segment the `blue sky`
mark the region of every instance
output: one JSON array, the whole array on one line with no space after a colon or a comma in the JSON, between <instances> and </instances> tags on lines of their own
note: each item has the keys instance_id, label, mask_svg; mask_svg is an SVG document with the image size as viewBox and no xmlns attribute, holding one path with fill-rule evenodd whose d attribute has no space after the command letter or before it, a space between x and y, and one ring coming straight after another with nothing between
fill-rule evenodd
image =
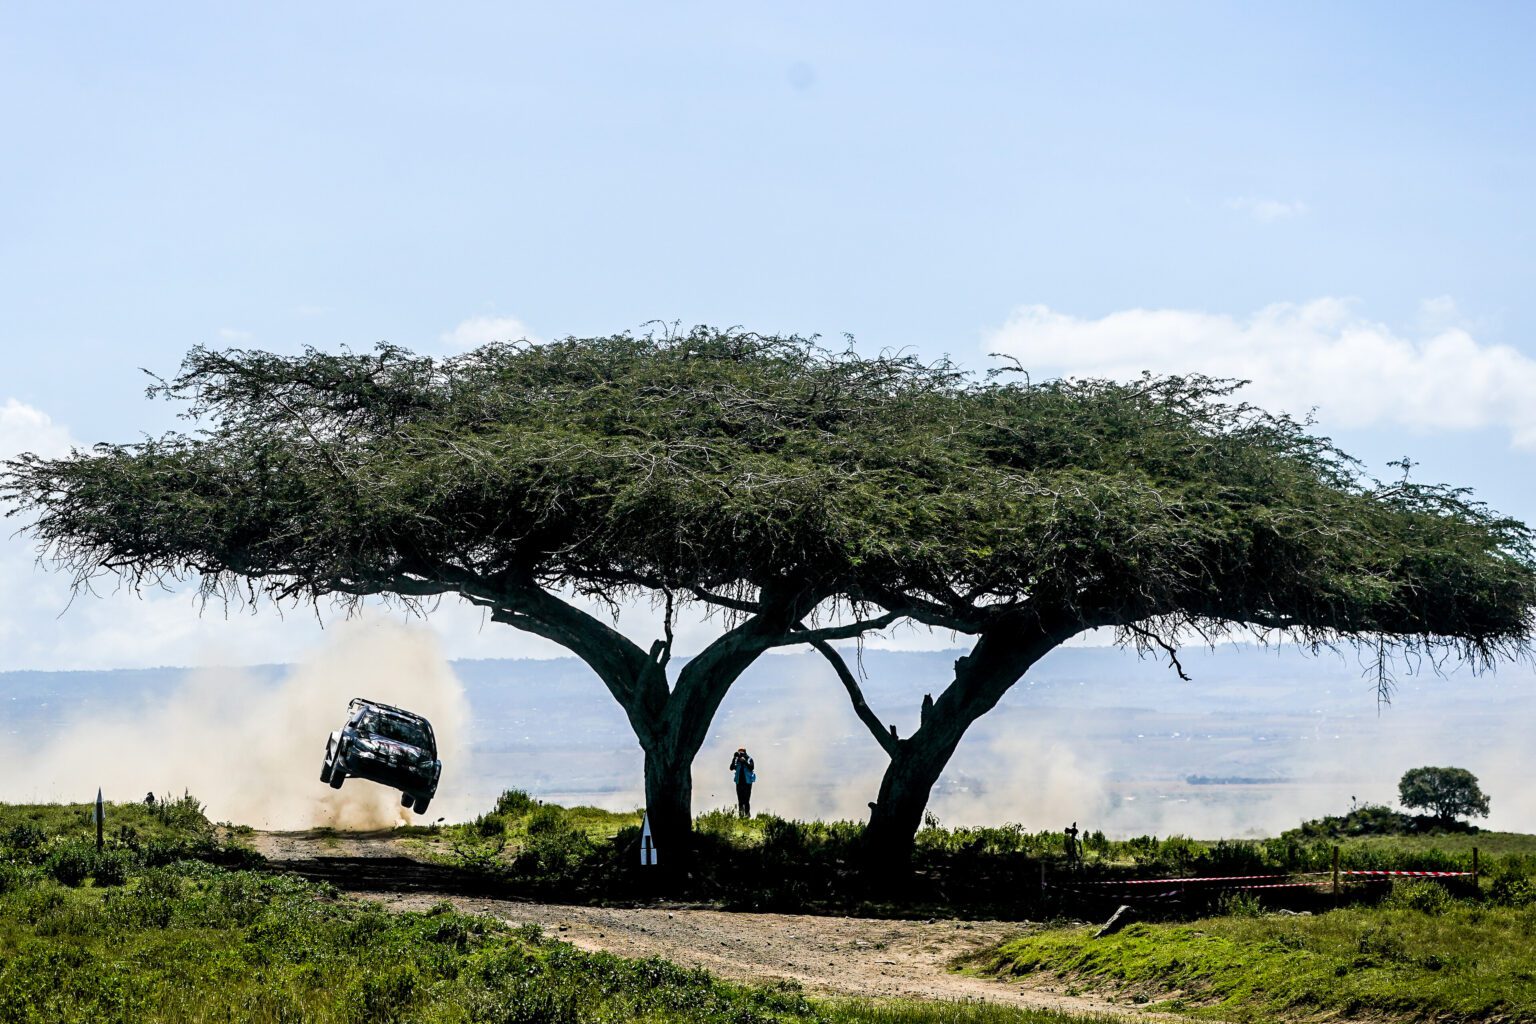
<instances>
[{"instance_id":1,"label":"blue sky","mask_svg":"<svg viewBox=\"0 0 1536 1024\"><path fill-rule=\"evenodd\" d=\"M1535 522L1536 346L1536 125L1531 54L1536 7L1516 4L1103 4L585 5L95 5L11 5L0 22L0 441L8 451L133 436L170 427L172 408L144 402L139 367L170 371L190 345L365 347L381 339L443 353L485 337L606 333L661 319L840 336L984 366L987 351L1013 351L1038 373L1200 369L1253 377L1255 399L1301 413L1316 406L1322 427L1377 469L1405 452L1420 460L1419 476L1470 485L1501 509ZM57 618L63 591L12 540L0 556L0 669L257 657L310 636L298 621L196 619L183 598L138 603L120 594ZM482 637L463 615L445 628L450 654L523 651Z\"/></svg>"}]
</instances>

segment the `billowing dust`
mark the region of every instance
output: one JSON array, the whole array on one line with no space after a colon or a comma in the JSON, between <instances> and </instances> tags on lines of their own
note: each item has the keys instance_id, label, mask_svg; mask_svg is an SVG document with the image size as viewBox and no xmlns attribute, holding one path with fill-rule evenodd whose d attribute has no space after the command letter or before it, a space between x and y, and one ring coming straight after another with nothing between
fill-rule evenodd
<instances>
[{"instance_id":1,"label":"billowing dust","mask_svg":"<svg viewBox=\"0 0 1536 1024\"><path fill-rule=\"evenodd\" d=\"M455 786L468 778L468 704L462 687L426 627L376 622L345 622L331 631L332 641L311 658L293 667L276 686L236 669L195 669L175 693L140 707L76 721L35 751L10 751L0 791L4 798L77 802L95 795L98 785L110 801L141 800L148 791L179 796L186 790L205 803L209 817L272 830L329 826L348 829L386 828L412 821L413 815L401 807L399 791L352 778L338 791L318 781L328 734L342 725L350 698L361 696L413 710L432 721L444 767L438 795L424 818L465 813L454 801Z\"/></svg>"}]
</instances>

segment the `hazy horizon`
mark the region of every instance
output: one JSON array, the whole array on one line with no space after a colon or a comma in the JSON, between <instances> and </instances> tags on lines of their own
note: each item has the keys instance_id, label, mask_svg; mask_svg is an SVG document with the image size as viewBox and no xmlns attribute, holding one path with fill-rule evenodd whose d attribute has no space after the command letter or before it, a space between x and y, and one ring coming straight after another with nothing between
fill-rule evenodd
<instances>
[{"instance_id":1,"label":"hazy horizon","mask_svg":"<svg viewBox=\"0 0 1536 1024\"><path fill-rule=\"evenodd\" d=\"M1180 682L1161 660L1114 648L1076 648L1050 654L971 730L936 789L930 809L946 824L1020 824L1055 829L1073 821L1117 835L1161 832L1208 837L1273 834L1306 818L1346 811L1351 801L1395 804L1397 776L1421 764L1453 764L1473 769L1493 799L1487 827L1536 832L1536 804L1525 785L1536 756L1503 735L1536 709L1531 669L1511 664L1495 674L1401 675L1395 702L1378 709L1364 660L1283 649L1193 648L1180 653L1192 682ZM351 695L391 700L452 717L444 783L430 816L469 817L486 809L503 788L523 788L542 798L624 809L641 805L640 753L621 711L587 667L576 659L444 659L425 628L362 622L335 632L330 648L299 665L71 672L0 672L0 704L10 709L0 751L15 766L24 742L32 765L0 778L0 798L81 800L93 765L123 790L116 799L187 788L210 803L211 815L291 828L349 820L388 824L398 819L392 793L355 782L342 795L373 800L342 812L316 777L325 739ZM695 810L728 805L728 752L745 743L759 759L758 808L790 816L863 818L884 761L819 655L800 653L763 657L727 695L694 770ZM915 725L923 692L939 692L958 649L918 652L865 651L864 686L872 707L905 736ZM242 748L224 749L232 729Z\"/></svg>"}]
</instances>

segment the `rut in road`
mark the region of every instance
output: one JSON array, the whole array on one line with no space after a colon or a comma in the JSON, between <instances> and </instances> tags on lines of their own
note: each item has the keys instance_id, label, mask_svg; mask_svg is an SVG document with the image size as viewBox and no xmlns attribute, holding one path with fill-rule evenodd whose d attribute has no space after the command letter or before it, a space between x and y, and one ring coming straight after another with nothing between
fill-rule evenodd
<instances>
[{"instance_id":1,"label":"rut in road","mask_svg":"<svg viewBox=\"0 0 1536 1024\"><path fill-rule=\"evenodd\" d=\"M792 981L817 995L969 1001L1087 1013L1111 1013L1128 1020L1188 1020L1147 1010L1105 994L1069 994L1041 979L1012 982L956 974L947 968L950 961L1026 929L1027 923L941 919L927 921L735 912L667 904L619 908L540 903L474 892L457 872L410 859L388 833L314 836L302 833L258 833L254 846L279 867L324 881L397 910L425 910L445 899L462 911L492 916L515 925L536 924L548 935L584 949L637 958L655 956L734 980L750 982Z\"/></svg>"}]
</instances>

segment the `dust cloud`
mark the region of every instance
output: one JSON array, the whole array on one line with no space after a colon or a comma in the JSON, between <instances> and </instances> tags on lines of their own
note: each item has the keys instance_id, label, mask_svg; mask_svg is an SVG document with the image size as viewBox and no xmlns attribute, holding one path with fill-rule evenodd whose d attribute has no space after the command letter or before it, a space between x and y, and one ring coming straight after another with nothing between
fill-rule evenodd
<instances>
[{"instance_id":1,"label":"dust cloud","mask_svg":"<svg viewBox=\"0 0 1536 1024\"><path fill-rule=\"evenodd\" d=\"M400 806L399 792L352 778L338 791L318 781L328 733L343 724L347 702L357 695L411 709L432 721L444 767L439 792L425 818L466 813L453 796L470 776L466 740L470 709L463 689L427 628L380 621L356 621L333 627L331 642L274 684L237 669L193 669L177 692L134 709L75 720L37 750L8 752L7 763L22 769L7 772L0 789L6 800L82 801L102 787L108 801L138 801L147 791L178 796L186 790L206 804L209 817L270 829L298 829L327 826L345 829L387 828L412 821L413 815Z\"/></svg>"},{"instance_id":2,"label":"dust cloud","mask_svg":"<svg viewBox=\"0 0 1536 1024\"><path fill-rule=\"evenodd\" d=\"M834 820L866 820L869 801L875 799L887 759L855 717L840 689L803 670L786 682L785 696L768 702L743 700L747 707L729 706L716 722L713 734L692 765L695 812L719 808L735 809L735 786L729 767L733 751L744 745L755 760L758 781L753 794L753 813L772 813L786 818Z\"/></svg>"}]
</instances>

